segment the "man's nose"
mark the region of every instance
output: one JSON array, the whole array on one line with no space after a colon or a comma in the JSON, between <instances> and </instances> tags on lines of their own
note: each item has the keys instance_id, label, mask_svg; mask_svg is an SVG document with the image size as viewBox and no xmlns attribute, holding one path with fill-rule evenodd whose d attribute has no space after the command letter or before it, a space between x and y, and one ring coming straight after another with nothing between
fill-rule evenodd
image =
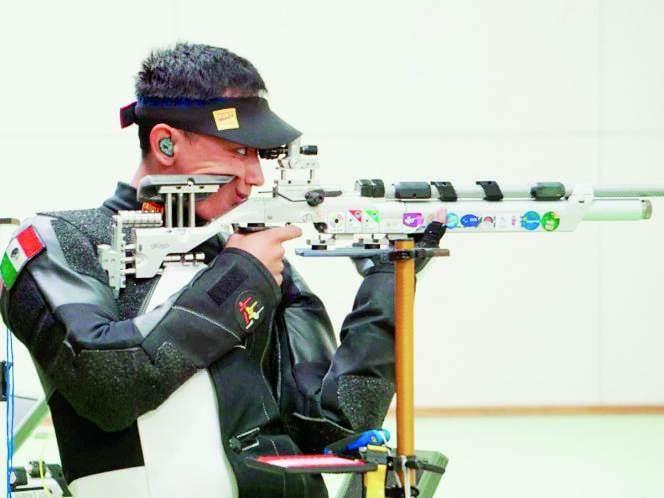
<instances>
[{"instance_id":1,"label":"man's nose","mask_svg":"<svg viewBox=\"0 0 664 498\"><path fill-rule=\"evenodd\" d=\"M264 177L259 158L257 154L247 159L245 166L245 182L250 185L255 186L262 186L264 183Z\"/></svg>"}]
</instances>

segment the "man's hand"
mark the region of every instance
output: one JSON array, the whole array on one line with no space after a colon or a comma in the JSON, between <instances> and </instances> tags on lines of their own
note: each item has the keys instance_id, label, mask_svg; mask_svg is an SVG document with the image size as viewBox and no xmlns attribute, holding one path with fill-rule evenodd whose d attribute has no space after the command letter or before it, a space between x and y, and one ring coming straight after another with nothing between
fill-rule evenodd
<instances>
[{"instance_id":1,"label":"man's hand","mask_svg":"<svg viewBox=\"0 0 664 498\"><path fill-rule=\"evenodd\" d=\"M290 225L283 227L267 229L256 233L248 234L233 234L228 240L226 247L234 247L250 253L260 261L268 270L271 273L278 285L281 285L283 278L282 273L284 269L283 259L285 254L285 250L282 245L285 241L297 238L302 235L302 230L298 227Z\"/></svg>"},{"instance_id":2,"label":"man's hand","mask_svg":"<svg viewBox=\"0 0 664 498\"><path fill-rule=\"evenodd\" d=\"M416 247L427 248L435 248L439 247L439 243L446 231L446 225L447 213L446 209L442 208L435 213L432 220L426 227L423 233L418 234L413 237L416 243ZM364 277L377 268L386 267L391 267L392 263L388 260L387 256L375 256L370 258L364 257L351 258L359 274ZM415 269L417 273L423 269L428 263L430 259L429 257L415 260Z\"/></svg>"}]
</instances>

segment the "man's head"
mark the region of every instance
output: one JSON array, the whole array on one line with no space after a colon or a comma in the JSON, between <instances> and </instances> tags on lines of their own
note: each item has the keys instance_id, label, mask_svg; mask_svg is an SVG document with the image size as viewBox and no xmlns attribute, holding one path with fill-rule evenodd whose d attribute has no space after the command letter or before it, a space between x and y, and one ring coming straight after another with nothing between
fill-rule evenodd
<instances>
[{"instance_id":1,"label":"man's head","mask_svg":"<svg viewBox=\"0 0 664 498\"><path fill-rule=\"evenodd\" d=\"M130 125L133 121L139 125L139 138L143 159L133 183L137 184L141 177L148 174L220 174L236 176L235 180L221 188L216 194L197 204L197 214L206 220L221 215L246 199L253 186L261 186L264 180L258 157L258 148L280 145L279 141L290 141L300 134L272 113L267 105L265 83L254 66L248 61L225 49L206 45L179 43L173 48L153 51L144 61L136 79L137 104L131 107Z\"/></svg>"}]
</instances>

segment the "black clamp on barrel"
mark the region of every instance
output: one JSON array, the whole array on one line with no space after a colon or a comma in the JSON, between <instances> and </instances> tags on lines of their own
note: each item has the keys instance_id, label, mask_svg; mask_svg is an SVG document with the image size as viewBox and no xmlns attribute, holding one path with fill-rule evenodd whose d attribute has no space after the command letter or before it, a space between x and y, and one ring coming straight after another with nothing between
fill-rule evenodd
<instances>
[{"instance_id":1,"label":"black clamp on barrel","mask_svg":"<svg viewBox=\"0 0 664 498\"><path fill-rule=\"evenodd\" d=\"M531 188L531 195L535 200L542 201L555 201L563 199L566 195L566 190L564 184L557 182L540 182Z\"/></svg>"},{"instance_id":2,"label":"black clamp on barrel","mask_svg":"<svg viewBox=\"0 0 664 498\"><path fill-rule=\"evenodd\" d=\"M356 188L360 193L361 197L381 198L385 196L385 186L383 180L379 179L361 179L356 181Z\"/></svg>"},{"instance_id":3,"label":"black clamp on barrel","mask_svg":"<svg viewBox=\"0 0 664 498\"><path fill-rule=\"evenodd\" d=\"M493 181L477 181L476 184L480 186L484 191L485 195L484 200L487 201L501 201L504 197L502 192L497 182Z\"/></svg>"},{"instance_id":4,"label":"black clamp on barrel","mask_svg":"<svg viewBox=\"0 0 664 498\"><path fill-rule=\"evenodd\" d=\"M451 182L438 181L434 181L430 183L437 189L439 195L438 196L439 200L445 202L455 202L458 200L458 196L454 187Z\"/></svg>"}]
</instances>

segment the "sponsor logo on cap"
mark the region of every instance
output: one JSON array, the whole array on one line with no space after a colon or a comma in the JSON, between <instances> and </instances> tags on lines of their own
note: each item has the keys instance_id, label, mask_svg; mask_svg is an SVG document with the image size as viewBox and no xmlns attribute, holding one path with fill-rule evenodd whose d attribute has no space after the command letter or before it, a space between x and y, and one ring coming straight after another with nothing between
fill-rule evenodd
<instances>
[{"instance_id":1,"label":"sponsor logo on cap","mask_svg":"<svg viewBox=\"0 0 664 498\"><path fill-rule=\"evenodd\" d=\"M234 129L238 129L240 126L237 117L236 108L225 108L223 109L219 109L212 112L213 117L215 121L216 126L219 131Z\"/></svg>"}]
</instances>

